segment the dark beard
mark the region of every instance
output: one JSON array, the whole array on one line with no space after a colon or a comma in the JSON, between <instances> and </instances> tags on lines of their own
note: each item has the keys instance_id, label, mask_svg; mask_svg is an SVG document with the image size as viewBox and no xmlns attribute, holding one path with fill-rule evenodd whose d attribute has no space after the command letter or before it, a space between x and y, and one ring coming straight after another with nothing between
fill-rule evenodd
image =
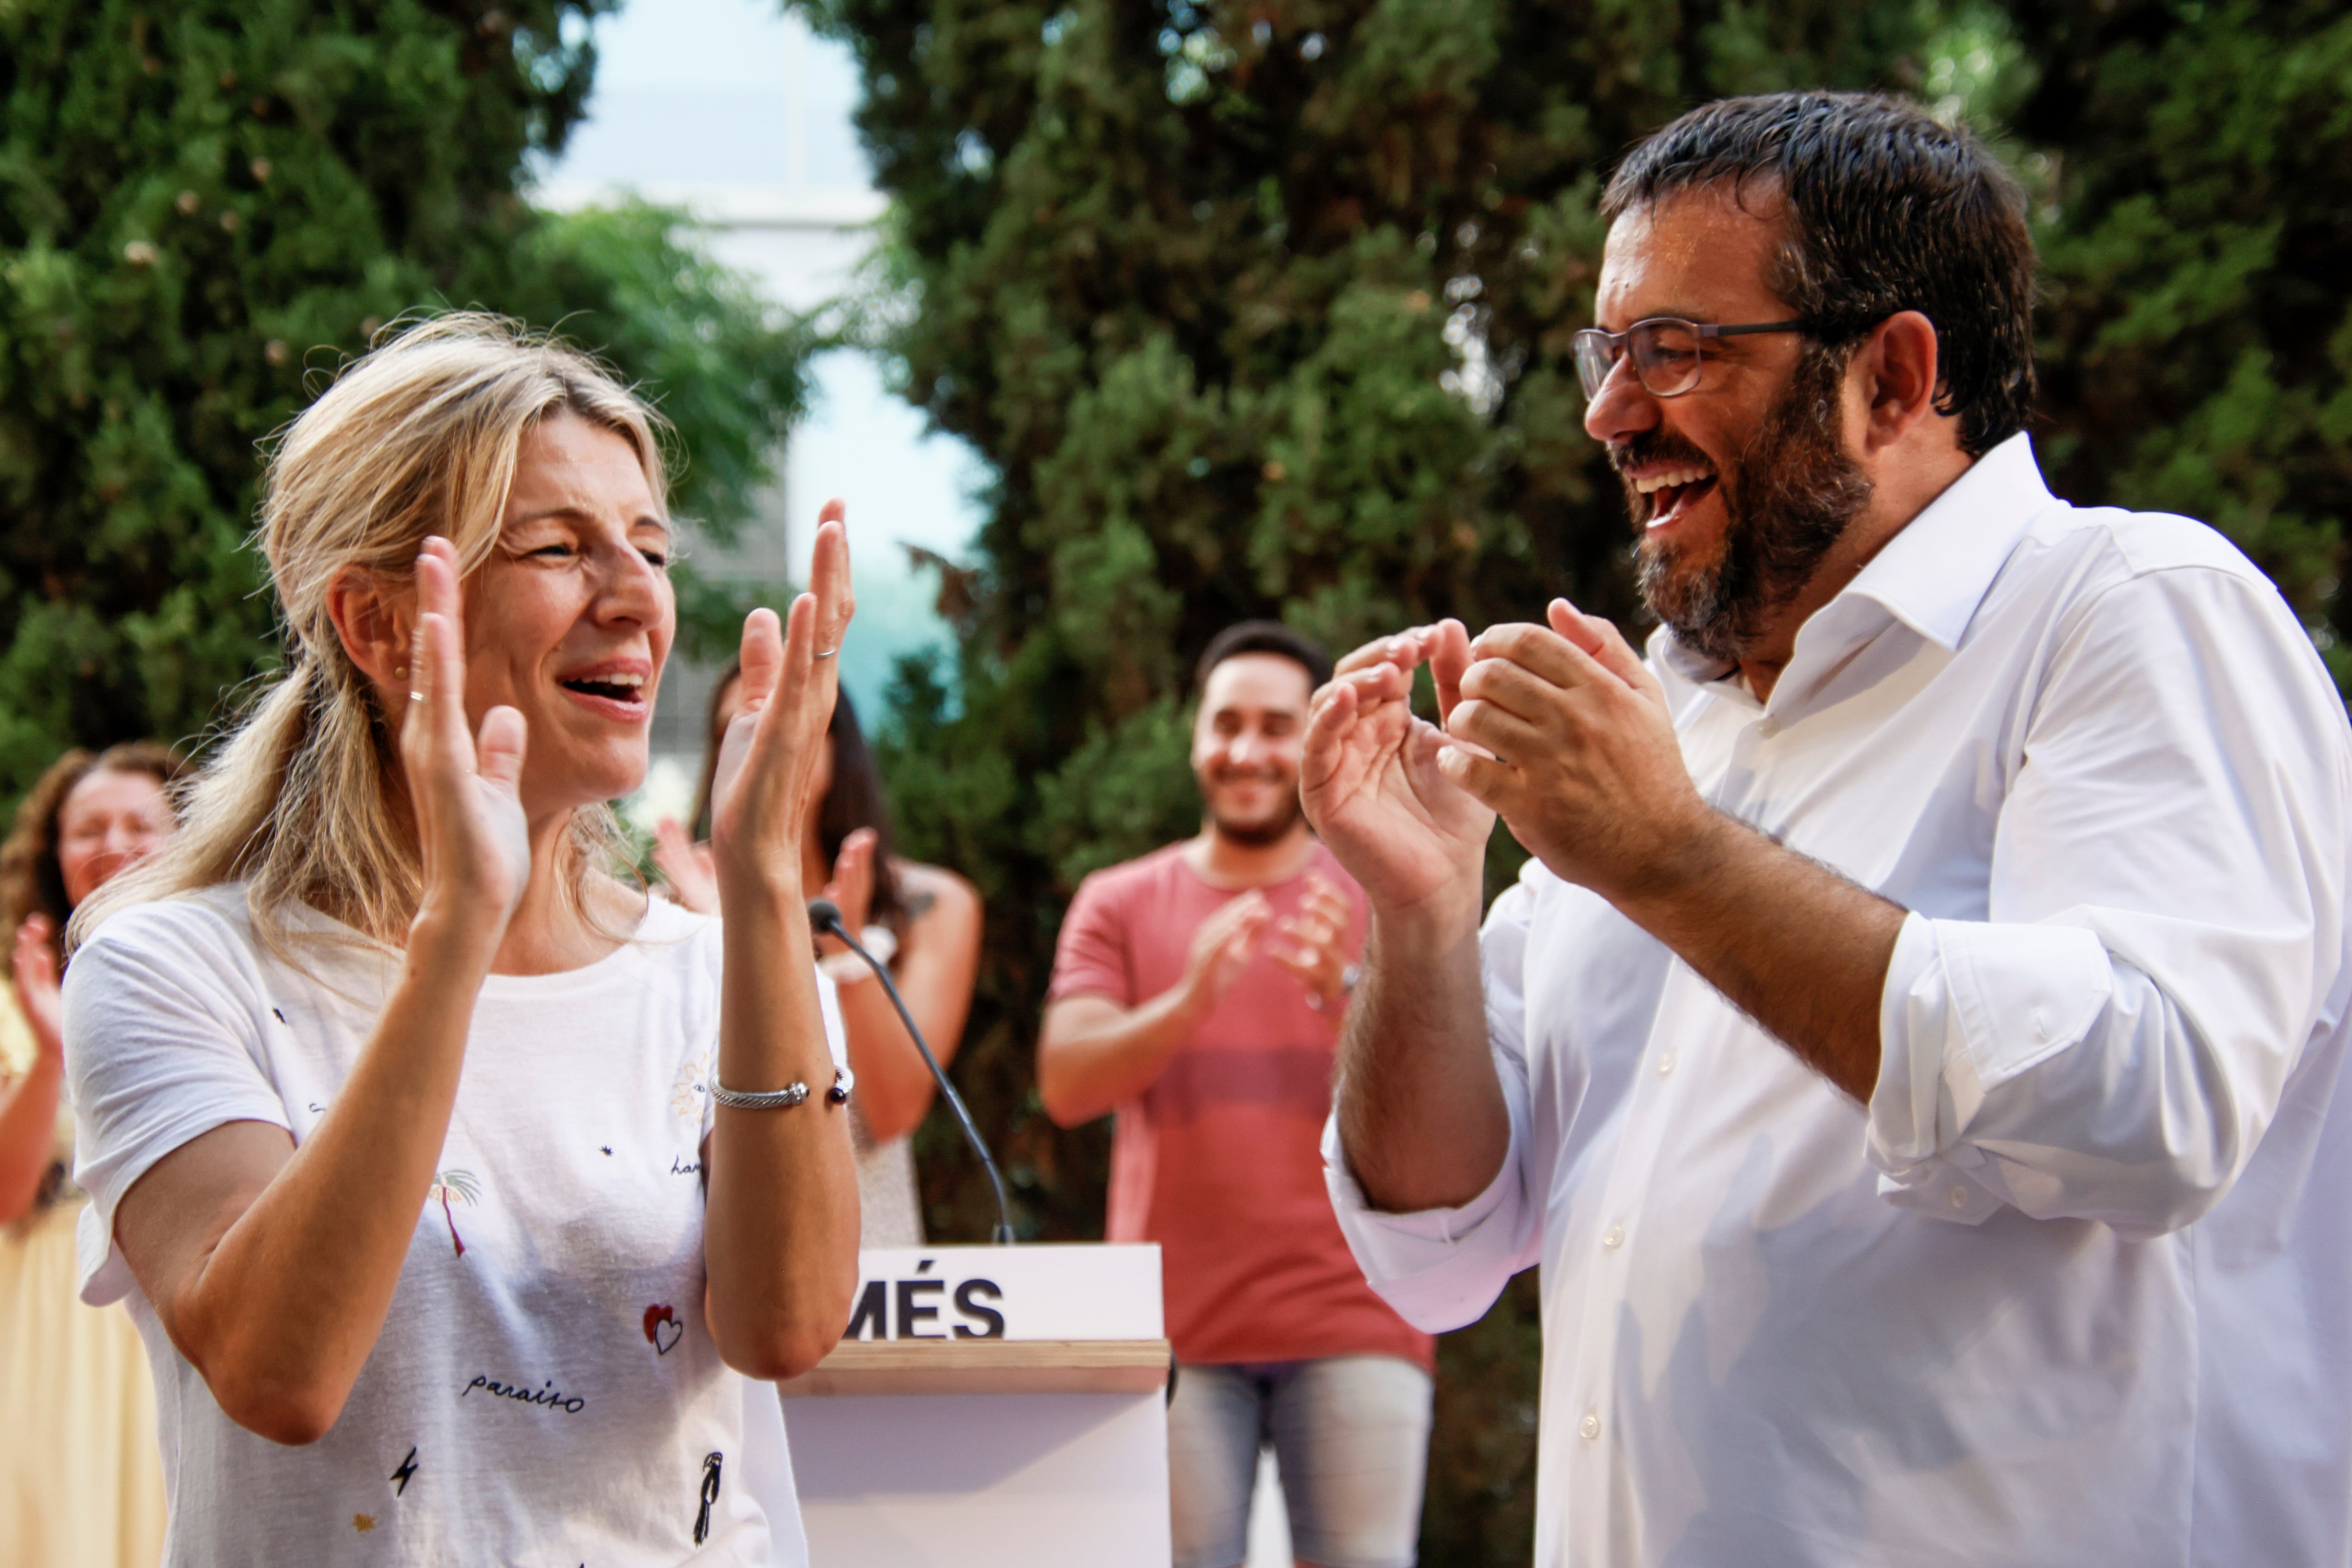
<instances>
[{"instance_id":1,"label":"dark beard","mask_svg":"<svg viewBox=\"0 0 2352 1568\"><path fill-rule=\"evenodd\" d=\"M1293 790L1285 798L1287 809L1264 820L1234 822L1211 814L1211 824L1218 837L1236 846L1253 848L1267 847L1278 842L1292 831L1303 816L1303 808L1297 792Z\"/></svg>"},{"instance_id":2,"label":"dark beard","mask_svg":"<svg viewBox=\"0 0 2352 1568\"><path fill-rule=\"evenodd\" d=\"M1871 499L1874 486L1839 442L1839 396L1847 356L1809 346L1782 392L1736 460L1719 472L1717 481L1727 519L1721 559L1710 568L1686 563L1674 548L1641 541L1636 549L1639 587L1646 605L1694 654L1720 663L1736 663L1759 641L1767 617L1795 597ZM1663 459L1706 460L1695 447L1654 431L1612 451L1612 460L1622 468ZM1627 483L1628 500L1638 521L1647 506Z\"/></svg>"}]
</instances>

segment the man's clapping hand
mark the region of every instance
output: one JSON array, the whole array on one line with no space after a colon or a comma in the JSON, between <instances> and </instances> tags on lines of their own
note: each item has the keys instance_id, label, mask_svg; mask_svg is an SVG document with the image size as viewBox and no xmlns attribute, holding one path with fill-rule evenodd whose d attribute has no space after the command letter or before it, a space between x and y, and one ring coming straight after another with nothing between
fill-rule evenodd
<instances>
[{"instance_id":1,"label":"man's clapping hand","mask_svg":"<svg viewBox=\"0 0 2352 1568\"><path fill-rule=\"evenodd\" d=\"M1309 1002L1318 1011L1336 1012L1349 990L1350 908L1342 892L1319 871L1307 872L1307 889L1297 911L1276 921L1268 950L1276 962L1298 978L1307 990Z\"/></svg>"},{"instance_id":2,"label":"man's clapping hand","mask_svg":"<svg viewBox=\"0 0 2352 1568\"><path fill-rule=\"evenodd\" d=\"M1378 908L1402 910L1447 895L1475 906L1494 812L1440 768L1447 733L1411 712L1412 673L1425 661L1432 667L1442 717L1453 711L1470 658L1468 637L1461 622L1450 620L1366 644L1346 658L1313 701L1301 772L1301 796L1310 823Z\"/></svg>"},{"instance_id":3,"label":"man's clapping hand","mask_svg":"<svg viewBox=\"0 0 2352 1568\"><path fill-rule=\"evenodd\" d=\"M1562 879L1589 888L1621 904L1671 871L1680 852L1702 839L1712 815L1689 776L1660 686L1613 625L1556 598L1548 608L1547 625L1509 624L1489 627L1469 645L1470 661L1444 724L1448 741L1436 763L1444 777L1498 813L1521 844Z\"/></svg>"},{"instance_id":4,"label":"man's clapping hand","mask_svg":"<svg viewBox=\"0 0 2352 1568\"><path fill-rule=\"evenodd\" d=\"M1183 984L1188 998L1202 1011L1213 1005L1229 992L1249 963L1258 938L1271 915L1271 907L1263 892L1253 889L1228 901L1196 927L1190 946Z\"/></svg>"}]
</instances>

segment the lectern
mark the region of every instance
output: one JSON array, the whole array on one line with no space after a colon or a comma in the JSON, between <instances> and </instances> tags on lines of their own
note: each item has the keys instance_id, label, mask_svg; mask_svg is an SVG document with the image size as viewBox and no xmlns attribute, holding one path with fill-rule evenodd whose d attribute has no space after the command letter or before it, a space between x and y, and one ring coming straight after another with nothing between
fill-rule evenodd
<instances>
[{"instance_id":1,"label":"lectern","mask_svg":"<svg viewBox=\"0 0 2352 1568\"><path fill-rule=\"evenodd\" d=\"M1165 1398L1171 1362L1163 1324L1157 1246L1039 1245L866 1250L850 1328L839 1347L809 1373L780 1385L811 1568L1167 1568L1171 1559Z\"/></svg>"}]
</instances>

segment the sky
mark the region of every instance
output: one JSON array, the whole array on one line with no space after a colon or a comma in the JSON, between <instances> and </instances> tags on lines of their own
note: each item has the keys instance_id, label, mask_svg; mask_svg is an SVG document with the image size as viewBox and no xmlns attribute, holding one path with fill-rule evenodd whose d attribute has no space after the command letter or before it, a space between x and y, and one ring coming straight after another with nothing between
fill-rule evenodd
<instances>
[{"instance_id":1,"label":"sky","mask_svg":"<svg viewBox=\"0 0 2352 1568\"><path fill-rule=\"evenodd\" d=\"M817 37L773 0L635 0L593 24L599 60L593 96L561 159L541 174L541 198L562 206L625 188L719 216L758 220L712 236L711 247L719 259L758 277L772 300L805 310L854 287L865 234L838 219L871 220L883 208L850 121L860 90L854 61L844 47ZM816 363L817 401L788 448L783 506L793 571L803 571L816 509L835 495L847 502L860 613L843 652L843 679L865 715L876 715L897 656L949 640L931 606L932 583L909 569L901 541L961 557L981 520L973 494L987 476L979 458L956 437L926 432L923 415L886 390L880 366L863 353L839 352ZM810 214L833 226L807 227Z\"/></svg>"},{"instance_id":2,"label":"sky","mask_svg":"<svg viewBox=\"0 0 2352 1568\"><path fill-rule=\"evenodd\" d=\"M812 37L804 24L770 0L632 0L594 25L599 60L589 122L575 132L565 160L573 173L633 184L701 184L870 188L870 171L849 121L859 93L855 66L845 47Z\"/></svg>"}]
</instances>

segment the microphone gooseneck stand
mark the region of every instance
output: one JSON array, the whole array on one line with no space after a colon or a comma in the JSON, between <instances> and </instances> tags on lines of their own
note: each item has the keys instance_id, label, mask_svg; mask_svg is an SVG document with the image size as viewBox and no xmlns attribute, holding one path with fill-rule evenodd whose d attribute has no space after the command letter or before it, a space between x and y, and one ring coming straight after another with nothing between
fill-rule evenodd
<instances>
[{"instance_id":1,"label":"microphone gooseneck stand","mask_svg":"<svg viewBox=\"0 0 2352 1568\"><path fill-rule=\"evenodd\" d=\"M819 931L835 936L866 963L880 982L957 1120L966 1141L982 1163L992 1184L997 1214L992 1243L1010 1246L1015 1239L1010 1218L1007 1193L998 1167L975 1126L966 1106L938 1061L908 1009L886 966L873 956L846 928L837 906L827 899L810 900L807 911L813 926Z\"/></svg>"}]
</instances>

